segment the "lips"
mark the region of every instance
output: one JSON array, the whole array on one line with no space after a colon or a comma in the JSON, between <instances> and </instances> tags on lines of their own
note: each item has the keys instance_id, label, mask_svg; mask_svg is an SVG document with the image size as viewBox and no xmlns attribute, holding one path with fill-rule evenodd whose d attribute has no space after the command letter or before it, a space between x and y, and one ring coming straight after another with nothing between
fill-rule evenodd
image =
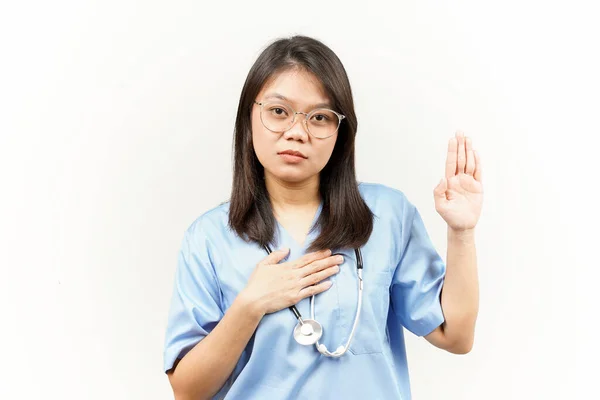
<instances>
[{"instance_id":1,"label":"lips","mask_svg":"<svg viewBox=\"0 0 600 400\"><path fill-rule=\"evenodd\" d=\"M285 154L294 156L301 157L305 159L307 158L304 154L298 151L290 150L286 150L278 153L279 155L283 155Z\"/></svg>"}]
</instances>

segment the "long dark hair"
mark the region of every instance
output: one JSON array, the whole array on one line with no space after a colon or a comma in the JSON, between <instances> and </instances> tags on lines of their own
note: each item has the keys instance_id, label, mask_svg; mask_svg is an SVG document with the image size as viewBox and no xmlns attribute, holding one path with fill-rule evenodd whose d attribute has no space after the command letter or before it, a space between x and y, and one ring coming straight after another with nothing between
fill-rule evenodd
<instances>
[{"instance_id":1,"label":"long dark hair","mask_svg":"<svg viewBox=\"0 0 600 400\"><path fill-rule=\"evenodd\" d=\"M346 116L340 126L335 146L329 161L320 173L320 192L323 202L321 213L312 229L320 227L320 234L310 245L306 251L340 248L358 248L366 243L373 229L373 214L360 195L355 170L355 137L357 130L357 120L354 108L352 92L347 74L340 60L331 49L318 40L303 36L296 36L289 38L279 39L270 44L259 56L249 72L242 90L236 117L233 160L234 170L229 215L229 226L244 240L257 243L262 246L275 244L274 237L276 222L264 180L264 170L255 153L252 142L251 111L255 99L265 83L272 75L289 69L300 68L312 73L319 79L335 110Z\"/></svg>"}]
</instances>

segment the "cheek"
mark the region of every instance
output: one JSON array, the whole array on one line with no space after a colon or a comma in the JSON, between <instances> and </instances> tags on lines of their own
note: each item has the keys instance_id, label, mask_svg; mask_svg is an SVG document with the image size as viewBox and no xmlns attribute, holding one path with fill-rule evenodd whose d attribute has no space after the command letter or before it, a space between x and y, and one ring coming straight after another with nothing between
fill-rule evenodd
<instances>
[{"instance_id":1,"label":"cheek","mask_svg":"<svg viewBox=\"0 0 600 400\"><path fill-rule=\"evenodd\" d=\"M327 164L333 152L337 138L337 136L334 138L332 137L333 140L320 143L318 143L317 150L319 167L322 168Z\"/></svg>"},{"instance_id":2,"label":"cheek","mask_svg":"<svg viewBox=\"0 0 600 400\"><path fill-rule=\"evenodd\" d=\"M259 118L258 119L253 115L252 122L252 141L254 150L260 162L264 166L269 153L269 149L273 148L272 140L274 135L270 135L266 131Z\"/></svg>"}]
</instances>

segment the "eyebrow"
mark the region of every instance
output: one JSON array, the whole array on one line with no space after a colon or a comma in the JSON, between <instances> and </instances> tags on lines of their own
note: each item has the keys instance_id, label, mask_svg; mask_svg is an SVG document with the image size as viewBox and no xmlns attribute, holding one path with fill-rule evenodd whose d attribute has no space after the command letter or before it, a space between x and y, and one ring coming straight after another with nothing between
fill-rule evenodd
<instances>
[{"instance_id":1,"label":"eyebrow","mask_svg":"<svg viewBox=\"0 0 600 400\"><path fill-rule=\"evenodd\" d=\"M278 93L272 92L274 93L269 93L264 97L267 98L275 98L283 100L290 103L294 102L288 99L284 96ZM311 105L309 105L309 108L313 109L322 108L331 108L332 106L329 102L325 102L323 103L319 103Z\"/></svg>"}]
</instances>

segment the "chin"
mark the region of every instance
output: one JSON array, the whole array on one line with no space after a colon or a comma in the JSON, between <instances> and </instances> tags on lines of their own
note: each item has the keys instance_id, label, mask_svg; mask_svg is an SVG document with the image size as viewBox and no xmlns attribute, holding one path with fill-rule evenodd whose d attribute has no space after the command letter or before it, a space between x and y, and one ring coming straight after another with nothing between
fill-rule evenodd
<instances>
[{"instance_id":1,"label":"chin","mask_svg":"<svg viewBox=\"0 0 600 400\"><path fill-rule=\"evenodd\" d=\"M272 173L276 178L286 182L290 182L294 183L301 182L310 178L311 174L307 173L306 171L302 171L297 169L295 170L291 170L288 168L282 168Z\"/></svg>"}]
</instances>

